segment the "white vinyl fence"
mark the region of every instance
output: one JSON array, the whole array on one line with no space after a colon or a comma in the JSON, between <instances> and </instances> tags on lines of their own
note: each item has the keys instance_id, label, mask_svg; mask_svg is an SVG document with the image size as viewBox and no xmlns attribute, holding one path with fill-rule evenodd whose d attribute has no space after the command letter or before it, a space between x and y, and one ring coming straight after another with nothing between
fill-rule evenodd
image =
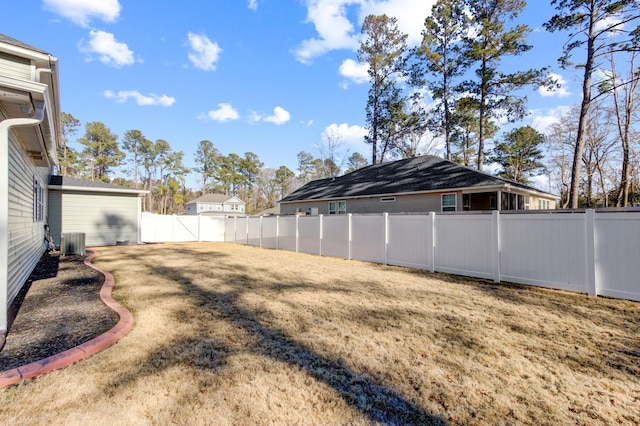
<instances>
[{"instance_id":1,"label":"white vinyl fence","mask_svg":"<svg viewBox=\"0 0 640 426\"><path fill-rule=\"evenodd\" d=\"M183 215L160 215L146 212L142 214L140 235L143 243L204 241L207 242L223 242L225 233L225 218L221 217L201 215L195 215L191 216Z\"/></svg>"},{"instance_id":2,"label":"white vinyl fence","mask_svg":"<svg viewBox=\"0 0 640 426\"><path fill-rule=\"evenodd\" d=\"M599 212L587 210L567 212L483 213L404 215L387 215L286 216L226 218L224 241L269 248L418 268L479 278L518 283L640 301L640 212Z\"/></svg>"}]
</instances>

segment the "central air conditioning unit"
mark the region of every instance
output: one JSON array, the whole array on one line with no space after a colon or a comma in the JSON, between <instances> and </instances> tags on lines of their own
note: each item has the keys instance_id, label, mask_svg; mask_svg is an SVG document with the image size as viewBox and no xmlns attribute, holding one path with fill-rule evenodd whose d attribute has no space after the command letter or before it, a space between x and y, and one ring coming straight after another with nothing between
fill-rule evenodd
<instances>
[{"instance_id":1,"label":"central air conditioning unit","mask_svg":"<svg viewBox=\"0 0 640 426\"><path fill-rule=\"evenodd\" d=\"M85 255L85 233L62 233L60 240L60 249L61 255L74 254Z\"/></svg>"}]
</instances>

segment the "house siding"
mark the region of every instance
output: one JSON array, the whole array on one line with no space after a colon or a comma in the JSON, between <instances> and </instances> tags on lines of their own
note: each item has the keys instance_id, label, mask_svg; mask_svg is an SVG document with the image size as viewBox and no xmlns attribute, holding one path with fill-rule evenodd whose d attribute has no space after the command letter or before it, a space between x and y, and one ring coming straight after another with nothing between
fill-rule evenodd
<instances>
[{"instance_id":1,"label":"house siding","mask_svg":"<svg viewBox=\"0 0 640 426\"><path fill-rule=\"evenodd\" d=\"M93 192L66 192L62 190L50 191L49 216L54 243L59 247L61 233L84 233L86 246L115 245L117 241L138 242L139 216L140 199L136 196Z\"/></svg>"},{"instance_id":2,"label":"house siding","mask_svg":"<svg viewBox=\"0 0 640 426\"><path fill-rule=\"evenodd\" d=\"M380 197L360 198L354 199L346 198L347 204L347 213L423 213L432 211L437 212L441 212L441 193L423 194L395 195L396 202L382 202ZM307 201L296 203L281 203L280 208L281 214L293 214L297 213L297 208L301 212L310 214L313 209L318 208L318 214L329 215L329 201ZM461 210L462 204L462 196L459 192L457 195L457 210Z\"/></svg>"},{"instance_id":3,"label":"house siding","mask_svg":"<svg viewBox=\"0 0 640 426\"><path fill-rule=\"evenodd\" d=\"M45 251L44 236L44 221L35 222L33 215L33 179L37 179L43 189L43 210L47 211L47 185L49 173L49 168L36 167L29 161L29 157L12 130L9 134L9 164L8 168L9 176L8 199L8 237L7 292L7 307L11 304Z\"/></svg>"},{"instance_id":4,"label":"house siding","mask_svg":"<svg viewBox=\"0 0 640 426\"><path fill-rule=\"evenodd\" d=\"M0 52L0 75L1 75L17 79L27 80L31 80L31 62L29 59L17 57L6 53Z\"/></svg>"}]
</instances>

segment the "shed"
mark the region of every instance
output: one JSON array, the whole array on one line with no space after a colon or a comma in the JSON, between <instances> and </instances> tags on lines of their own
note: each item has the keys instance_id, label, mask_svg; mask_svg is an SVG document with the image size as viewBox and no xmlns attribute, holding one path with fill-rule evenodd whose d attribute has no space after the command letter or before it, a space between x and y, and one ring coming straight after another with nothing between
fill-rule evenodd
<instances>
[{"instance_id":1,"label":"shed","mask_svg":"<svg viewBox=\"0 0 640 426\"><path fill-rule=\"evenodd\" d=\"M53 175L49 180L49 200L48 219L55 246L60 247L60 237L62 233L84 233L86 246L95 246L114 245L121 241L136 243L140 241L141 199L148 191L125 187L106 183Z\"/></svg>"}]
</instances>

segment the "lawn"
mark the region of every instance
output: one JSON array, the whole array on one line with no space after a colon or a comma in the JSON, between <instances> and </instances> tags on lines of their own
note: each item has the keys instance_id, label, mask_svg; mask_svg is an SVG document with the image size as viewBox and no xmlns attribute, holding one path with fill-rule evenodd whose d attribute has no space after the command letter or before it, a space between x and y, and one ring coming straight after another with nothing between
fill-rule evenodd
<instances>
[{"instance_id":1,"label":"lawn","mask_svg":"<svg viewBox=\"0 0 640 426\"><path fill-rule=\"evenodd\" d=\"M107 350L83 362L0 392L0 416L5 424L163 424L303 424L640 424L640 303L549 290L506 285L410 269L220 243L187 243L102 248L95 264L113 273L116 280L115 299L132 311L137 323L131 333Z\"/></svg>"}]
</instances>

